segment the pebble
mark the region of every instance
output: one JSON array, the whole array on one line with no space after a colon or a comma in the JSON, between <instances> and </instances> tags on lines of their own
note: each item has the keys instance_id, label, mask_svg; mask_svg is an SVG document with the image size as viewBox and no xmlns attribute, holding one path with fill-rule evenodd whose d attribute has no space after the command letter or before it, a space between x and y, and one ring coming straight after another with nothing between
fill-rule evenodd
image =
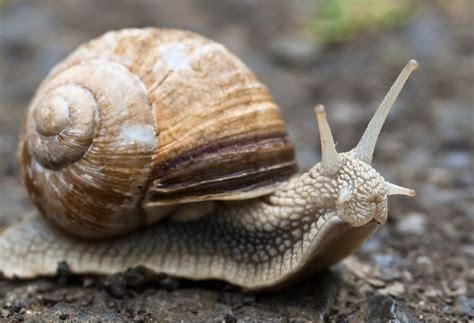
<instances>
[{"instance_id":1,"label":"pebble","mask_svg":"<svg viewBox=\"0 0 474 323\"><path fill-rule=\"evenodd\" d=\"M406 266L406 262L404 260L397 256L389 254L376 254L371 256L371 258L375 263L377 267L382 274L384 278L389 280L394 279L400 277L400 273L402 268Z\"/></svg>"},{"instance_id":2,"label":"pebble","mask_svg":"<svg viewBox=\"0 0 474 323\"><path fill-rule=\"evenodd\" d=\"M468 297L462 296L460 297L459 297L457 302L457 306L452 306L446 305L443 309L442 311L444 315L453 315L455 314L464 315L470 318L474 318L474 297L466 298Z\"/></svg>"},{"instance_id":3,"label":"pebble","mask_svg":"<svg viewBox=\"0 0 474 323\"><path fill-rule=\"evenodd\" d=\"M224 318L224 322L227 323L233 323L237 322L237 320L233 315L228 313L229 314L225 314Z\"/></svg>"},{"instance_id":4,"label":"pebble","mask_svg":"<svg viewBox=\"0 0 474 323\"><path fill-rule=\"evenodd\" d=\"M385 283L383 280L376 278L368 278L367 280L370 285L376 288L380 288L385 287L386 284Z\"/></svg>"},{"instance_id":5,"label":"pebble","mask_svg":"<svg viewBox=\"0 0 474 323\"><path fill-rule=\"evenodd\" d=\"M467 290L467 286L465 281L460 279L459 279L454 280L449 282L443 281L441 284L443 288L444 293L448 296L462 296L466 294Z\"/></svg>"},{"instance_id":6,"label":"pebble","mask_svg":"<svg viewBox=\"0 0 474 323\"><path fill-rule=\"evenodd\" d=\"M104 287L107 293L113 297L115 298L119 298L120 299L124 297L127 291L127 285L126 280L123 274L121 273L116 273L118 274L111 275L106 278L104 282Z\"/></svg>"},{"instance_id":7,"label":"pebble","mask_svg":"<svg viewBox=\"0 0 474 323\"><path fill-rule=\"evenodd\" d=\"M379 293L383 295L388 295L396 297L398 297L402 296L405 292L405 288L403 284L399 282L396 282L392 284L383 289L379 290Z\"/></svg>"},{"instance_id":8,"label":"pebble","mask_svg":"<svg viewBox=\"0 0 474 323\"><path fill-rule=\"evenodd\" d=\"M13 304L12 308L14 312L15 312L19 313L23 308L23 304L20 302Z\"/></svg>"},{"instance_id":9,"label":"pebble","mask_svg":"<svg viewBox=\"0 0 474 323\"><path fill-rule=\"evenodd\" d=\"M458 298L459 309L459 313L465 315L466 315L471 318L474 318L474 297L466 298L468 297L462 296Z\"/></svg>"},{"instance_id":10,"label":"pebble","mask_svg":"<svg viewBox=\"0 0 474 323\"><path fill-rule=\"evenodd\" d=\"M427 256L419 256L416 261L422 270L429 274L435 273L434 272L434 268L432 260Z\"/></svg>"},{"instance_id":11,"label":"pebble","mask_svg":"<svg viewBox=\"0 0 474 323\"><path fill-rule=\"evenodd\" d=\"M167 276L159 280L159 283L160 287L161 287L168 291L172 291L178 288L180 284L180 281L171 277Z\"/></svg>"},{"instance_id":12,"label":"pebble","mask_svg":"<svg viewBox=\"0 0 474 323\"><path fill-rule=\"evenodd\" d=\"M429 288L428 286L423 294L429 298L434 298L438 297L442 295L442 292L440 290L433 288L435 287L429 286Z\"/></svg>"},{"instance_id":13,"label":"pebble","mask_svg":"<svg viewBox=\"0 0 474 323\"><path fill-rule=\"evenodd\" d=\"M452 315L453 313L453 308L451 306L447 305L443 307L442 313L445 315Z\"/></svg>"},{"instance_id":14,"label":"pebble","mask_svg":"<svg viewBox=\"0 0 474 323\"><path fill-rule=\"evenodd\" d=\"M472 245L467 245L462 248L462 249L464 253L465 254L471 257L474 257L474 245L470 244Z\"/></svg>"},{"instance_id":15,"label":"pebble","mask_svg":"<svg viewBox=\"0 0 474 323\"><path fill-rule=\"evenodd\" d=\"M67 320L69 318L69 314L65 313L61 313L59 317L60 320Z\"/></svg>"},{"instance_id":16,"label":"pebble","mask_svg":"<svg viewBox=\"0 0 474 323\"><path fill-rule=\"evenodd\" d=\"M59 261L57 265L56 271L58 282L61 284L65 284L69 281L71 277L71 273L70 268L67 262L65 261Z\"/></svg>"},{"instance_id":17,"label":"pebble","mask_svg":"<svg viewBox=\"0 0 474 323\"><path fill-rule=\"evenodd\" d=\"M7 318L9 316L10 312L10 311L3 309L5 310L1 310L0 315L1 318Z\"/></svg>"},{"instance_id":18,"label":"pebble","mask_svg":"<svg viewBox=\"0 0 474 323\"><path fill-rule=\"evenodd\" d=\"M412 212L398 222L396 227L397 231L401 233L408 234L420 235L425 233L425 224L426 222L424 214Z\"/></svg>"},{"instance_id":19,"label":"pebble","mask_svg":"<svg viewBox=\"0 0 474 323\"><path fill-rule=\"evenodd\" d=\"M392 298L387 296L377 295L369 298L366 302L362 303L361 307L358 312L351 316L349 320L351 322L398 322L402 323L419 322L410 311Z\"/></svg>"},{"instance_id":20,"label":"pebble","mask_svg":"<svg viewBox=\"0 0 474 323\"><path fill-rule=\"evenodd\" d=\"M150 280L151 280L151 274L148 269L142 266L138 266L136 267L127 269L124 274L126 282L128 287L137 288L144 285L145 284Z\"/></svg>"}]
</instances>

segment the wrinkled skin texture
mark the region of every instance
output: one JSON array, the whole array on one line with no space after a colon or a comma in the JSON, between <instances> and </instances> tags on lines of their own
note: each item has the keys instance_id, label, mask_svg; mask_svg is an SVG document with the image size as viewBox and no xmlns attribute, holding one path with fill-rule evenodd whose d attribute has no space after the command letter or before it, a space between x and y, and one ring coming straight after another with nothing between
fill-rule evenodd
<instances>
[{"instance_id":1,"label":"wrinkled skin texture","mask_svg":"<svg viewBox=\"0 0 474 323\"><path fill-rule=\"evenodd\" d=\"M336 208L338 216L345 221L350 223L355 226L363 225L373 219L383 225L387 219L388 204L387 197L387 192L384 185L385 180L376 170L366 163L352 158L346 158L344 164L339 171L337 178L339 198Z\"/></svg>"}]
</instances>

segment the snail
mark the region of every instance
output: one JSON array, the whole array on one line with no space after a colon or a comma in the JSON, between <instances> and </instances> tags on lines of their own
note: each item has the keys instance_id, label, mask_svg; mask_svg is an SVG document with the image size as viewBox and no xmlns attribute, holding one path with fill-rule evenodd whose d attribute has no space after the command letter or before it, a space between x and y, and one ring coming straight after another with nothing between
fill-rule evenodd
<instances>
[{"instance_id":1,"label":"snail","mask_svg":"<svg viewBox=\"0 0 474 323\"><path fill-rule=\"evenodd\" d=\"M320 133L322 160L304 174L297 174L293 143L289 139L279 108L273 101L267 89L245 65L222 45L191 32L168 29L145 28L113 31L82 45L54 68L39 87L29 106L18 153L25 185L38 213L0 232L0 271L4 278L29 278L55 275L58 262L66 261L73 273L106 275L141 265L154 272L195 280L219 279L252 291L271 291L287 287L315 271L329 267L353 252L387 220L387 195L415 196L415 191L387 182L370 164L380 130L392 106L410 74L419 64L414 60L409 61L382 102L355 148L345 153L337 153L324 106L314 108Z\"/></svg>"}]
</instances>

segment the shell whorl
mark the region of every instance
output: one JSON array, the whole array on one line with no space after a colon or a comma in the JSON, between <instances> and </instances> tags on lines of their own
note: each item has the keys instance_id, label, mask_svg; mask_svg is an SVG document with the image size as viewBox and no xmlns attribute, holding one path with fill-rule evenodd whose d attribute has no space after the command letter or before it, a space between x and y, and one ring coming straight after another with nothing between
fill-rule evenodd
<instances>
[{"instance_id":1,"label":"shell whorl","mask_svg":"<svg viewBox=\"0 0 474 323\"><path fill-rule=\"evenodd\" d=\"M91 92L78 84L67 84L54 89L46 96L38 100L32 109L31 128L27 141L29 149L40 164L46 168L53 169L59 169L79 160L90 147L95 131L97 115L97 102Z\"/></svg>"},{"instance_id":2,"label":"shell whorl","mask_svg":"<svg viewBox=\"0 0 474 323\"><path fill-rule=\"evenodd\" d=\"M81 236L95 236L95 232L107 232L112 235L122 232L124 227L133 228L139 226L143 220L139 215L143 191L151 169L152 156L157 145L157 138L154 126L154 116L144 87L140 80L125 67L117 63L101 59L91 59L71 66L50 76L39 89L37 96L32 102L26 124L25 144L21 153L26 181L33 199L47 217L64 228L78 230Z\"/></svg>"}]
</instances>

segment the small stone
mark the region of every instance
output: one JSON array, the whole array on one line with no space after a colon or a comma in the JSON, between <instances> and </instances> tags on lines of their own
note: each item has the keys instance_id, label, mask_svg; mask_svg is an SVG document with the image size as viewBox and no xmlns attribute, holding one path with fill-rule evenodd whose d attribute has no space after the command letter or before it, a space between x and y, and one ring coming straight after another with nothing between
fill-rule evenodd
<instances>
[{"instance_id":1,"label":"small stone","mask_svg":"<svg viewBox=\"0 0 474 323\"><path fill-rule=\"evenodd\" d=\"M430 274L431 274L434 272L434 268L432 260L427 256L419 256L416 260L417 264L419 265L422 270Z\"/></svg>"},{"instance_id":2,"label":"small stone","mask_svg":"<svg viewBox=\"0 0 474 323\"><path fill-rule=\"evenodd\" d=\"M343 260L342 264L349 272L353 274L358 278L363 280L367 277L373 274L373 267L360 261L355 257L351 256Z\"/></svg>"},{"instance_id":3,"label":"small stone","mask_svg":"<svg viewBox=\"0 0 474 323\"><path fill-rule=\"evenodd\" d=\"M123 298L125 295L127 290L127 286L125 278L123 274L121 273L116 273L118 274L111 275L106 278L104 282L104 287L107 293L113 297L116 298Z\"/></svg>"},{"instance_id":4,"label":"small stone","mask_svg":"<svg viewBox=\"0 0 474 323\"><path fill-rule=\"evenodd\" d=\"M466 315L470 318L474 318L474 297L466 298L468 297L462 296L458 298L459 308L459 313L465 315Z\"/></svg>"},{"instance_id":5,"label":"small stone","mask_svg":"<svg viewBox=\"0 0 474 323\"><path fill-rule=\"evenodd\" d=\"M104 282L104 287L108 293L112 296L116 298L123 298L125 295L128 289L132 289L137 288L143 285L150 280L151 276L149 271L144 267L139 266L137 267L128 269L122 273L117 273L113 275L107 277ZM159 284L163 286L163 280L161 280Z\"/></svg>"},{"instance_id":6,"label":"small stone","mask_svg":"<svg viewBox=\"0 0 474 323\"><path fill-rule=\"evenodd\" d=\"M465 254L469 256L474 258L474 245L467 245L462 248L462 249L464 253Z\"/></svg>"},{"instance_id":7,"label":"small stone","mask_svg":"<svg viewBox=\"0 0 474 323\"><path fill-rule=\"evenodd\" d=\"M64 300L64 295L61 293L46 293L42 295L39 295L38 299L40 302L42 304L46 306L52 306Z\"/></svg>"},{"instance_id":8,"label":"small stone","mask_svg":"<svg viewBox=\"0 0 474 323\"><path fill-rule=\"evenodd\" d=\"M127 284L130 287L135 288L139 287L143 285L147 282L149 281L151 276L149 271L144 267L142 266L137 266L139 267L131 268L127 269L124 274Z\"/></svg>"},{"instance_id":9,"label":"small stone","mask_svg":"<svg viewBox=\"0 0 474 323\"><path fill-rule=\"evenodd\" d=\"M398 223L396 228L398 232L406 234L411 234L420 235L424 233L425 231L425 222L426 222L424 214L412 212L414 213L410 213Z\"/></svg>"},{"instance_id":10,"label":"small stone","mask_svg":"<svg viewBox=\"0 0 474 323\"><path fill-rule=\"evenodd\" d=\"M5 310L1 310L0 315L1 318L7 318L9 316L10 312L11 311Z\"/></svg>"},{"instance_id":11,"label":"small stone","mask_svg":"<svg viewBox=\"0 0 474 323\"><path fill-rule=\"evenodd\" d=\"M70 267L68 263L65 261L61 261L57 263L56 273L60 284L66 284L68 281L71 275Z\"/></svg>"},{"instance_id":12,"label":"small stone","mask_svg":"<svg viewBox=\"0 0 474 323\"><path fill-rule=\"evenodd\" d=\"M371 296L367 301L362 304L358 312L351 316L349 321L354 322L399 322L404 323L415 322L419 322L413 314L407 309L390 297L377 295L379 296Z\"/></svg>"},{"instance_id":13,"label":"small stone","mask_svg":"<svg viewBox=\"0 0 474 323\"><path fill-rule=\"evenodd\" d=\"M452 315L453 313L453 308L451 306L445 305L442 311L442 313L445 315Z\"/></svg>"},{"instance_id":14,"label":"small stone","mask_svg":"<svg viewBox=\"0 0 474 323\"><path fill-rule=\"evenodd\" d=\"M145 319L143 315L138 314L134 316L133 319L134 322L138 322L140 323L145 322Z\"/></svg>"},{"instance_id":15,"label":"small stone","mask_svg":"<svg viewBox=\"0 0 474 323\"><path fill-rule=\"evenodd\" d=\"M227 323L236 323L237 321L237 320L232 314L226 313L228 314L225 314L224 318L224 322Z\"/></svg>"},{"instance_id":16,"label":"small stone","mask_svg":"<svg viewBox=\"0 0 474 323\"><path fill-rule=\"evenodd\" d=\"M172 291L178 288L180 283L179 280L173 278L168 276L166 276L161 279L160 278L159 284L161 287L168 291Z\"/></svg>"},{"instance_id":17,"label":"small stone","mask_svg":"<svg viewBox=\"0 0 474 323\"><path fill-rule=\"evenodd\" d=\"M396 282L383 289L379 290L380 294L385 295L389 295L393 296L398 297L405 293L405 289L403 284L399 282Z\"/></svg>"},{"instance_id":18,"label":"small stone","mask_svg":"<svg viewBox=\"0 0 474 323\"><path fill-rule=\"evenodd\" d=\"M367 283L363 282L365 283L359 284L357 288L358 288L358 293L362 294L363 295L368 295L373 294L373 287Z\"/></svg>"},{"instance_id":19,"label":"small stone","mask_svg":"<svg viewBox=\"0 0 474 323\"><path fill-rule=\"evenodd\" d=\"M442 295L442 292L440 290L433 288L435 287L430 286L428 287L427 287L424 293L428 298L436 298Z\"/></svg>"},{"instance_id":20,"label":"small stone","mask_svg":"<svg viewBox=\"0 0 474 323\"><path fill-rule=\"evenodd\" d=\"M395 255L389 254L376 254L371 256L371 258L375 263L378 269L385 279L389 279L387 280L398 278L400 277L402 269L406 266L406 261L399 257Z\"/></svg>"},{"instance_id":21,"label":"small stone","mask_svg":"<svg viewBox=\"0 0 474 323\"><path fill-rule=\"evenodd\" d=\"M69 318L69 314L65 313L61 313L59 317L60 320L67 320Z\"/></svg>"},{"instance_id":22,"label":"small stone","mask_svg":"<svg viewBox=\"0 0 474 323\"><path fill-rule=\"evenodd\" d=\"M370 278L367 280L370 285L376 288L380 288L385 287L386 284L385 283L383 280L375 278Z\"/></svg>"},{"instance_id":23,"label":"small stone","mask_svg":"<svg viewBox=\"0 0 474 323\"><path fill-rule=\"evenodd\" d=\"M402 271L401 276L404 282L412 282L413 280L413 275L409 272L411 271L409 271L405 269L405 270Z\"/></svg>"},{"instance_id":24,"label":"small stone","mask_svg":"<svg viewBox=\"0 0 474 323\"><path fill-rule=\"evenodd\" d=\"M450 282L443 281L441 284L443 288L443 292L448 296L458 296L465 295L467 291L467 288L465 280L461 280L457 279L459 280L454 280Z\"/></svg>"},{"instance_id":25,"label":"small stone","mask_svg":"<svg viewBox=\"0 0 474 323\"><path fill-rule=\"evenodd\" d=\"M23 307L23 304L19 302L14 304L13 304L12 308L14 312L19 313Z\"/></svg>"}]
</instances>

